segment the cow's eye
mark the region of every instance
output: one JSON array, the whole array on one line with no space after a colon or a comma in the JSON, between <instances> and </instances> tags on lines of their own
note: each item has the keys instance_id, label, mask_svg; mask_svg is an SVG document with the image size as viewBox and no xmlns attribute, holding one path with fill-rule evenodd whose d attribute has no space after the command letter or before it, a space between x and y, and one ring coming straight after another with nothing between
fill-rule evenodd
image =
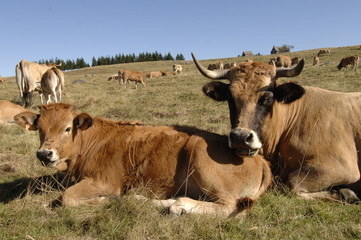
<instances>
[{"instance_id":1,"label":"cow's eye","mask_svg":"<svg viewBox=\"0 0 361 240\"><path fill-rule=\"evenodd\" d=\"M271 104L272 102L272 98L270 96L266 96L268 97L265 97L264 102L264 104Z\"/></svg>"},{"instance_id":2,"label":"cow's eye","mask_svg":"<svg viewBox=\"0 0 361 240\"><path fill-rule=\"evenodd\" d=\"M67 133L71 131L71 127L67 127L69 128L66 128L65 132L67 132Z\"/></svg>"},{"instance_id":3,"label":"cow's eye","mask_svg":"<svg viewBox=\"0 0 361 240\"><path fill-rule=\"evenodd\" d=\"M265 94L261 97L260 102L263 105L271 105L273 102L273 93L269 92Z\"/></svg>"}]
</instances>

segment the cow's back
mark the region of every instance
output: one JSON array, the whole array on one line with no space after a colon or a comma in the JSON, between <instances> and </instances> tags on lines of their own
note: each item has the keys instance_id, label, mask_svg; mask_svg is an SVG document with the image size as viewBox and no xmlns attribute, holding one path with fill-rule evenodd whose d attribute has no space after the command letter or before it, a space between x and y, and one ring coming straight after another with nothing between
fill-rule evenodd
<instances>
[{"instance_id":1,"label":"cow's back","mask_svg":"<svg viewBox=\"0 0 361 240\"><path fill-rule=\"evenodd\" d=\"M3 123L10 122L14 121L14 116L18 114L19 113L26 111L26 109L20 106L4 100L0 100L0 123Z\"/></svg>"}]
</instances>

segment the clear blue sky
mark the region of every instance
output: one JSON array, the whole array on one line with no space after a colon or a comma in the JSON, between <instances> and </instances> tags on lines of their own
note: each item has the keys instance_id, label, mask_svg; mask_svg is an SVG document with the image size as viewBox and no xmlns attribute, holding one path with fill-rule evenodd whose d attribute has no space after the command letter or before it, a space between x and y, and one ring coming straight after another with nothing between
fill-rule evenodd
<instances>
[{"instance_id":1,"label":"clear blue sky","mask_svg":"<svg viewBox=\"0 0 361 240\"><path fill-rule=\"evenodd\" d=\"M361 44L361 1L357 0L259 0L253 1L231 0L123 0L60 0L56 1L30 0L2 0L0 4L0 76L15 76L15 65L22 59L33 61L58 57L65 60L83 57L87 63L91 64L92 57L111 56L121 53L127 54L158 51L163 54L170 52L174 57L179 53L183 54L187 60L191 59L190 52L194 51L199 59L234 57L245 51L251 51L265 55L269 54L272 47L286 44L295 46L294 51L327 47L351 46Z\"/></svg>"}]
</instances>

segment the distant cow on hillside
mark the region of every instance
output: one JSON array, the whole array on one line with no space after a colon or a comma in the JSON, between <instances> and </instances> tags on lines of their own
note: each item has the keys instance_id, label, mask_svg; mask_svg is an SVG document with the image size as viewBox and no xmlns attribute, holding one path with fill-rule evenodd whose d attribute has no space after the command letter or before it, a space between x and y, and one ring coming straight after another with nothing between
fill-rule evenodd
<instances>
[{"instance_id":1,"label":"distant cow on hillside","mask_svg":"<svg viewBox=\"0 0 361 240\"><path fill-rule=\"evenodd\" d=\"M173 67L173 72L178 73L176 74L180 74L181 73L183 69L181 65L177 64L174 64Z\"/></svg>"},{"instance_id":2,"label":"distant cow on hillside","mask_svg":"<svg viewBox=\"0 0 361 240\"><path fill-rule=\"evenodd\" d=\"M228 63L227 61L224 65L224 69L231 69L231 68L236 66L236 62Z\"/></svg>"},{"instance_id":3,"label":"distant cow on hillside","mask_svg":"<svg viewBox=\"0 0 361 240\"><path fill-rule=\"evenodd\" d=\"M137 89L138 82L139 83L140 83L145 87L146 87L147 81L142 73L136 71L128 70L122 70L118 72L118 79L120 84L124 84L124 85L130 82L130 81L134 81L136 85L135 85Z\"/></svg>"},{"instance_id":4,"label":"distant cow on hillside","mask_svg":"<svg viewBox=\"0 0 361 240\"><path fill-rule=\"evenodd\" d=\"M218 63L213 63L209 64L208 68L206 69L211 70L222 69L220 70L224 69L224 66L222 62L216 62Z\"/></svg>"},{"instance_id":5,"label":"distant cow on hillside","mask_svg":"<svg viewBox=\"0 0 361 240\"><path fill-rule=\"evenodd\" d=\"M319 49L318 56L319 56L323 54L329 54L332 52L328 49L321 49L320 51Z\"/></svg>"},{"instance_id":6,"label":"distant cow on hillside","mask_svg":"<svg viewBox=\"0 0 361 240\"><path fill-rule=\"evenodd\" d=\"M275 63L276 65L276 67L283 67L287 68L291 66L292 61L290 57L286 56L280 56L278 57L277 58Z\"/></svg>"},{"instance_id":7,"label":"distant cow on hillside","mask_svg":"<svg viewBox=\"0 0 361 240\"><path fill-rule=\"evenodd\" d=\"M156 77L160 77L163 76L163 71L155 71L150 73L150 78Z\"/></svg>"},{"instance_id":8,"label":"distant cow on hillside","mask_svg":"<svg viewBox=\"0 0 361 240\"><path fill-rule=\"evenodd\" d=\"M313 61L313 66L317 65L318 63L319 65L320 60L318 56L314 56Z\"/></svg>"},{"instance_id":9,"label":"distant cow on hillside","mask_svg":"<svg viewBox=\"0 0 361 240\"><path fill-rule=\"evenodd\" d=\"M118 74L113 74L115 75L111 75L108 77L108 81L118 80Z\"/></svg>"},{"instance_id":10,"label":"distant cow on hillside","mask_svg":"<svg viewBox=\"0 0 361 240\"><path fill-rule=\"evenodd\" d=\"M299 57L295 57L291 59L291 65L297 65L299 63L300 59Z\"/></svg>"},{"instance_id":11,"label":"distant cow on hillside","mask_svg":"<svg viewBox=\"0 0 361 240\"><path fill-rule=\"evenodd\" d=\"M353 70L357 70L359 61L359 56L357 55L353 55L355 56L351 56L343 58L340 62L338 66L337 65L338 70L341 70L344 66L346 69L347 72L347 65L351 65L353 66Z\"/></svg>"}]
</instances>

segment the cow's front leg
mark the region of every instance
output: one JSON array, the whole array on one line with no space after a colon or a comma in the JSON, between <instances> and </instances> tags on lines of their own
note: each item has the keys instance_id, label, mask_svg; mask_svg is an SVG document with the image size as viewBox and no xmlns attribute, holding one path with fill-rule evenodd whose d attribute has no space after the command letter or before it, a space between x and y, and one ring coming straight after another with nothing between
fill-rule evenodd
<instances>
[{"instance_id":1,"label":"cow's front leg","mask_svg":"<svg viewBox=\"0 0 361 240\"><path fill-rule=\"evenodd\" d=\"M289 182L292 192L301 197L307 199L321 199L352 202L359 201L359 199L356 195L351 189L344 187L337 187L345 185L344 186L356 181L359 176L358 174L351 174L351 171L342 169L340 168L335 171L325 168L321 169L314 166L306 166L294 171L289 175ZM334 187L334 189L330 190L331 187Z\"/></svg>"},{"instance_id":2,"label":"cow's front leg","mask_svg":"<svg viewBox=\"0 0 361 240\"><path fill-rule=\"evenodd\" d=\"M98 204L108 200L109 197L114 196L120 196L120 190L116 190L109 186L97 182L90 178L87 178L67 189L66 190L61 198L62 205L67 206L90 205Z\"/></svg>"}]
</instances>

